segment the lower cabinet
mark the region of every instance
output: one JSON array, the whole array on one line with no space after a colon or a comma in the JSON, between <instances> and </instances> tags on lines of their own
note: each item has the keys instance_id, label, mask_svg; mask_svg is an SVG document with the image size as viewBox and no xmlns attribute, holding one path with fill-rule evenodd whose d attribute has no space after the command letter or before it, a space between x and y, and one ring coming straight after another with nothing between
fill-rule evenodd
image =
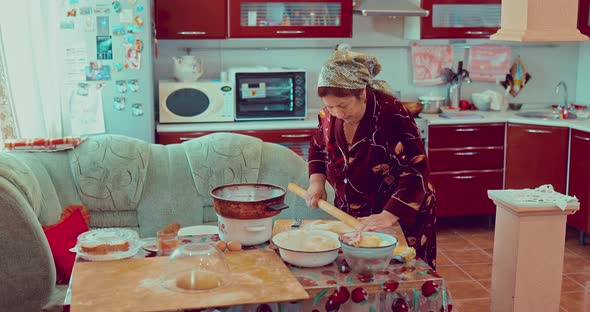
<instances>
[{"instance_id":1,"label":"lower cabinet","mask_svg":"<svg viewBox=\"0 0 590 312\"><path fill-rule=\"evenodd\" d=\"M550 184L554 186L555 191L565 194L566 190L568 154L568 142L569 128L562 127L509 123L508 128L506 151L506 166L505 189L511 189L534 188L544 184Z\"/></svg>"},{"instance_id":2,"label":"lower cabinet","mask_svg":"<svg viewBox=\"0 0 590 312\"><path fill-rule=\"evenodd\" d=\"M431 172L431 180L435 189L437 201L437 217L443 217L481 215L495 214L495 207L492 201L487 197L487 189L503 189L504 145L505 123L490 123L486 124L437 125L429 127L428 148L428 155Z\"/></svg>"},{"instance_id":3,"label":"lower cabinet","mask_svg":"<svg viewBox=\"0 0 590 312\"><path fill-rule=\"evenodd\" d=\"M590 202L590 133L577 130L572 130L570 140L570 161L569 180L568 195L577 197L580 203L580 207L579 211L572 215L568 215L567 224L587 233L590 233L590 222L589 218Z\"/></svg>"},{"instance_id":4,"label":"lower cabinet","mask_svg":"<svg viewBox=\"0 0 590 312\"><path fill-rule=\"evenodd\" d=\"M289 148L307 160L309 144L311 138L317 130L317 128L311 129L269 130L247 130L223 131L256 137L266 142L277 143ZM157 132L156 141L159 144L175 144L184 142L189 140L220 131L197 131L193 132Z\"/></svg>"}]
</instances>

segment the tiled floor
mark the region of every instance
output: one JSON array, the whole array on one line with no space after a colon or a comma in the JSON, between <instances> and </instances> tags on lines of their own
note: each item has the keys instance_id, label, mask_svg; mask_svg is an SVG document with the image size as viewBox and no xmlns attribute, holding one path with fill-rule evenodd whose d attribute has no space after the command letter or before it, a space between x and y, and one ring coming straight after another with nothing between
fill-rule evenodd
<instances>
[{"instance_id":1,"label":"tiled floor","mask_svg":"<svg viewBox=\"0 0 590 312\"><path fill-rule=\"evenodd\" d=\"M438 272L447 280L454 299L453 311L468 312L490 311L490 294L494 232L489 226L489 218L485 218L455 218L439 220L437 242L438 247L437 264ZM590 311L590 249L589 238L587 238L587 245L578 245L578 231L568 228L566 236L561 301L561 311L575 312L580 311Z\"/></svg>"}]
</instances>

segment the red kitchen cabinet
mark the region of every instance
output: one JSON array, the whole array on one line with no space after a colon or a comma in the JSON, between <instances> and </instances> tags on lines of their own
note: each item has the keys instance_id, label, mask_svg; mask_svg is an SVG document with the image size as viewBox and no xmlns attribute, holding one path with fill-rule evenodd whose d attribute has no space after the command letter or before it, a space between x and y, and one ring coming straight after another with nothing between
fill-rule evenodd
<instances>
[{"instance_id":1,"label":"red kitchen cabinet","mask_svg":"<svg viewBox=\"0 0 590 312\"><path fill-rule=\"evenodd\" d=\"M555 191L565 194L566 190L567 167L568 155L568 141L569 129L562 127L542 126L522 124L514 124L510 123L508 127L507 142L505 188L510 189L535 188L544 184L550 184L554 186Z\"/></svg>"},{"instance_id":2,"label":"red kitchen cabinet","mask_svg":"<svg viewBox=\"0 0 590 312\"><path fill-rule=\"evenodd\" d=\"M503 189L505 123L490 123L485 124L435 125L429 127L428 136L428 157L431 170L431 180L435 189L437 200L437 217L481 215L488 215L495 214L495 207L493 203L487 196L487 189Z\"/></svg>"},{"instance_id":3,"label":"red kitchen cabinet","mask_svg":"<svg viewBox=\"0 0 590 312\"><path fill-rule=\"evenodd\" d=\"M155 16L156 38L161 39L223 39L227 37L227 21L228 9L227 0L156 0L154 4Z\"/></svg>"},{"instance_id":4,"label":"red kitchen cabinet","mask_svg":"<svg viewBox=\"0 0 590 312\"><path fill-rule=\"evenodd\" d=\"M229 37L234 38L306 38L329 37L352 37L352 0L231 0L229 12L230 26Z\"/></svg>"},{"instance_id":5,"label":"red kitchen cabinet","mask_svg":"<svg viewBox=\"0 0 590 312\"><path fill-rule=\"evenodd\" d=\"M590 133L577 130L571 130L570 147L570 157L569 180L568 195L577 197L580 203L580 207L579 211L572 215L568 215L567 223L572 226L586 233L590 232L590 169Z\"/></svg>"},{"instance_id":6,"label":"red kitchen cabinet","mask_svg":"<svg viewBox=\"0 0 590 312\"><path fill-rule=\"evenodd\" d=\"M420 35L422 39L444 39L467 38L488 38L500 28L501 4L501 0L422 0L422 8L431 12L427 17L421 18L421 25Z\"/></svg>"},{"instance_id":7,"label":"red kitchen cabinet","mask_svg":"<svg viewBox=\"0 0 590 312\"><path fill-rule=\"evenodd\" d=\"M590 0L579 0L578 13L578 28L580 32L588 36L590 36Z\"/></svg>"},{"instance_id":8,"label":"red kitchen cabinet","mask_svg":"<svg viewBox=\"0 0 590 312\"><path fill-rule=\"evenodd\" d=\"M256 137L266 142L278 143L289 148L307 160L308 150L312 135L317 131L317 127L313 129L302 129L280 130L251 130L229 131L223 131L228 132L242 134ZM216 132L214 131L197 131L193 132L161 132L157 133L156 140L157 144L175 144L180 143L209 134Z\"/></svg>"}]
</instances>

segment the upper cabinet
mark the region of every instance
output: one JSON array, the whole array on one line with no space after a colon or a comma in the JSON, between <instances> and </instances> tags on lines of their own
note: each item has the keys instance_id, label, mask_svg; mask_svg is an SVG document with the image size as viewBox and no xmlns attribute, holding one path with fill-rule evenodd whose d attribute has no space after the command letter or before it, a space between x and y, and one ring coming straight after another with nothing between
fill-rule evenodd
<instances>
[{"instance_id":1,"label":"upper cabinet","mask_svg":"<svg viewBox=\"0 0 590 312\"><path fill-rule=\"evenodd\" d=\"M223 39L227 37L227 0L156 0L154 5L155 11L156 38L161 39Z\"/></svg>"},{"instance_id":2,"label":"upper cabinet","mask_svg":"<svg viewBox=\"0 0 590 312\"><path fill-rule=\"evenodd\" d=\"M578 13L578 27L579 31L585 35L590 36L590 0L579 0Z\"/></svg>"},{"instance_id":3,"label":"upper cabinet","mask_svg":"<svg viewBox=\"0 0 590 312\"><path fill-rule=\"evenodd\" d=\"M352 37L352 0L292 0L288 1L266 0L231 0L230 5L229 23L230 25L229 38L289 38Z\"/></svg>"},{"instance_id":4,"label":"upper cabinet","mask_svg":"<svg viewBox=\"0 0 590 312\"><path fill-rule=\"evenodd\" d=\"M422 0L422 8L431 12L428 16L420 19L420 39L441 39L464 38L488 38L500 28L501 0ZM419 37L415 35L411 37Z\"/></svg>"},{"instance_id":5,"label":"upper cabinet","mask_svg":"<svg viewBox=\"0 0 590 312\"><path fill-rule=\"evenodd\" d=\"M586 15L584 24L588 27L588 1L576 0L506 0L502 2L501 15L501 27L498 32L489 37L493 40L527 42L548 42L581 41L588 40L587 36L580 33L578 29L578 22L576 18L579 14L578 7L578 1L583 4L580 14Z\"/></svg>"}]
</instances>

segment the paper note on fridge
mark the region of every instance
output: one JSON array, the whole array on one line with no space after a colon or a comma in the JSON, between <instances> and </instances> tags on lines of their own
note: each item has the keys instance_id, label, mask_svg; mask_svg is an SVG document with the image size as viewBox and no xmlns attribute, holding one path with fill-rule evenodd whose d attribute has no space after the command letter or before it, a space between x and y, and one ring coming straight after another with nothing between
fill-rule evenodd
<instances>
[{"instance_id":1,"label":"paper note on fridge","mask_svg":"<svg viewBox=\"0 0 590 312\"><path fill-rule=\"evenodd\" d=\"M105 126L102 102L101 90L96 88L93 84L90 84L87 95L82 96L74 92L71 93L70 102L70 115L68 119L71 126L71 133L68 135L87 135L92 134L105 133Z\"/></svg>"}]
</instances>

